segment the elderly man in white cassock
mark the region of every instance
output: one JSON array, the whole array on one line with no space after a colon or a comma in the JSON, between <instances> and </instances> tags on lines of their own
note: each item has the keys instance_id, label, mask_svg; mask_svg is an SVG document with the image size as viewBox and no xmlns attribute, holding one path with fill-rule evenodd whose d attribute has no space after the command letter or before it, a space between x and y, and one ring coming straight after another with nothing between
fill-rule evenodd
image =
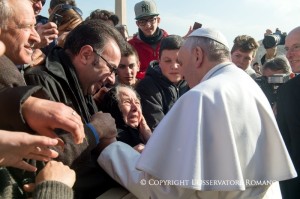
<instances>
[{"instance_id":1,"label":"elderly man in white cassock","mask_svg":"<svg viewBox=\"0 0 300 199\"><path fill-rule=\"evenodd\" d=\"M152 198L168 199L181 198L186 199L190 198L213 199L254 199L265 198L272 199L281 198L278 181L293 178L297 175L277 126L274 115L266 97L254 81L243 71L237 67L231 62L229 49L227 41L223 34L216 30L207 28L202 28L194 31L188 38L179 52L178 58L181 72L192 89L180 98L156 128L152 136L148 142L142 154L140 154L126 144L110 140L98 159L99 164L116 180L138 198Z\"/></svg>"}]
</instances>

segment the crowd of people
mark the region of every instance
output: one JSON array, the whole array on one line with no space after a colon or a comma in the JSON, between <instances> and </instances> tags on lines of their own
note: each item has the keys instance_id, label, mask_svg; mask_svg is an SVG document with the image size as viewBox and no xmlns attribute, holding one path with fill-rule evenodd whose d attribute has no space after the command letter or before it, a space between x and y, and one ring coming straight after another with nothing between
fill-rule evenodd
<instances>
[{"instance_id":1,"label":"crowd of people","mask_svg":"<svg viewBox=\"0 0 300 199\"><path fill-rule=\"evenodd\" d=\"M86 19L74 0L50 0L49 17L39 15L47 0L0 0L0 193L0 198L83 198L87 199L102 198L200 198L207 199L222 198L230 199L271 198L300 199L300 152L299 145L300 107L299 76L290 74L300 74L300 26L286 34L284 43L262 42L266 51L263 56L256 54L260 44L250 35L237 35L230 50L226 37L218 30L211 28L189 29L185 36L170 34L159 26L161 20L154 0L143 0L135 4L134 10L138 33L129 39L124 25L120 24L118 16L107 10L95 9ZM284 46L286 53L279 55L277 50L279 45ZM265 33L265 38L273 39L270 30Z\"/></svg>"}]
</instances>

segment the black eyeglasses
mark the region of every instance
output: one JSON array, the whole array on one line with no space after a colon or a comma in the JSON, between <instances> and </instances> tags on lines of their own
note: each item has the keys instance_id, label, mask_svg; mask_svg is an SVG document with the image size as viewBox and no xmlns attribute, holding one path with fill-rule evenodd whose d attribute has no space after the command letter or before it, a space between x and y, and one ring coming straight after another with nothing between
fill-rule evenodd
<instances>
[{"instance_id":1,"label":"black eyeglasses","mask_svg":"<svg viewBox=\"0 0 300 199\"><path fill-rule=\"evenodd\" d=\"M97 51L94 50L92 51L106 62L106 64L110 70L111 75L113 73L117 74L116 73L117 71L117 67L115 66L114 66L108 62L105 58L100 55Z\"/></svg>"},{"instance_id":2,"label":"black eyeglasses","mask_svg":"<svg viewBox=\"0 0 300 199\"><path fill-rule=\"evenodd\" d=\"M157 17L152 17L150 18L144 19L140 19L139 18L138 23L140 26L144 26L148 23L152 24L151 25L155 23L157 19Z\"/></svg>"}]
</instances>

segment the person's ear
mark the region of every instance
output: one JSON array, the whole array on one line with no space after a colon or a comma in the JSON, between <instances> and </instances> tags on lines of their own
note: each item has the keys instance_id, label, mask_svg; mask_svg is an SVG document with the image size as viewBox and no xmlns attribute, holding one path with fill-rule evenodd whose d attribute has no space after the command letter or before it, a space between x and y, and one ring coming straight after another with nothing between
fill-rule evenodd
<instances>
[{"instance_id":1,"label":"person's ear","mask_svg":"<svg viewBox=\"0 0 300 199\"><path fill-rule=\"evenodd\" d=\"M161 19L159 18L161 17L157 16L157 24L159 24Z\"/></svg>"},{"instance_id":2,"label":"person's ear","mask_svg":"<svg viewBox=\"0 0 300 199\"><path fill-rule=\"evenodd\" d=\"M201 66L204 58L204 53L202 49L200 49L202 48L198 46L194 48L193 53L193 54L195 57L196 66L199 67Z\"/></svg>"},{"instance_id":3,"label":"person's ear","mask_svg":"<svg viewBox=\"0 0 300 199\"><path fill-rule=\"evenodd\" d=\"M50 8L49 7L48 11L49 17L52 13L52 9Z\"/></svg>"},{"instance_id":4,"label":"person's ear","mask_svg":"<svg viewBox=\"0 0 300 199\"><path fill-rule=\"evenodd\" d=\"M84 45L86 46L81 47L80 52L78 53L80 61L81 61L81 63L85 65L93 61L90 60L94 60L93 51L93 50L92 46L88 45Z\"/></svg>"},{"instance_id":5,"label":"person's ear","mask_svg":"<svg viewBox=\"0 0 300 199\"><path fill-rule=\"evenodd\" d=\"M137 70L139 73L140 69L140 61L137 61Z\"/></svg>"},{"instance_id":6,"label":"person's ear","mask_svg":"<svg viewBox=\"0 0 300 199\"><path fill-rule=\"evenodd\" d=\"M136 19L136 25L139 27L138 21Z\"/></svg>"}]
</instances>

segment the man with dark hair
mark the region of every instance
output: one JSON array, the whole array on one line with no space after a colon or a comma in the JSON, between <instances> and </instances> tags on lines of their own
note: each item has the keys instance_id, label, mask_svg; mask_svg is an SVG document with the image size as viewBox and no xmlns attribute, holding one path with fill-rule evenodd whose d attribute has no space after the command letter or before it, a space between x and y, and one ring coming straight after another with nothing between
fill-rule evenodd
<instances>
[{"instance_id":1,"label":"man with dark hair","mask_svg":"<svg viewBox=\"0 0 300 199\"><path fill-rule=\"evenodd\" d=\"M115 122L109 114L105 113L97 113L97 108L93 100L92 95L101 88L109 77L113 76L121 58L120 47L123 41L122 37L116 29L98 20L89 20L83 22L70 32L67 37L65 43L64 48L56 47L50 51L45 65L31 68L25 71L25 78L27 83L33 85L42 85L50 94L55 101L64 103L74 108L81 117L86 127L92 129L96 129L95 135L99 134L100 139L105 134L115 135L116 131ZM105 172L97 167L93 154L97 151L90 152L99 141L92 142L92 138L88 137L88 142L84 142L88 148L85 153L81 155L80 160L72 162L68 160L73 158L69 150L69 157L63 160L74 169L77 175L77 179L74 188L76 197L81 198L94 198L113 186L114 182L109 178ZM102 115L102 117L97 119L97 123L93 123L95 115ZM63 155L68 156L67 150ZM72 150L79 150L75 146Z\"/></svg>"}]
</instances>

